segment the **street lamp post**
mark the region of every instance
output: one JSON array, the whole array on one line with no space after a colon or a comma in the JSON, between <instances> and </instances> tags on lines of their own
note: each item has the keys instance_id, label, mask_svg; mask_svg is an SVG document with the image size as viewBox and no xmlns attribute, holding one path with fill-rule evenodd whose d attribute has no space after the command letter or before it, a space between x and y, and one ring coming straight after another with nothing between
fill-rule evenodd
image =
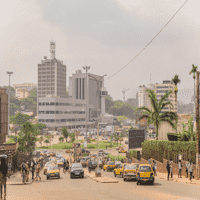
<instances>
[{"instance_id":1,"label":"street lamp post","mask_svg":"<svg viewBox=\"0 0 200 200\"><path fill-rule=\"evenodd\" d=\"M9 126L10 122L9 118L11 113L10 104L10 76L14 73L10 71L11 72L7 71L6 73L8 74L9 78L9 94L8 107L8 137L9 135L9 128L10 130Z\"/></svg>"},{"instance_id":2,"label":"street lamp post","mask_svg":"<svg viewBox=\"0 0 200 200\"><path fill-rule=\"evenodd\" d=\"M94 78L94 79L97 83L98 98L97 113L97 167L96 176L98 175L97 172L98 171L99 173L99 144L98 146L99 140L99 116L100 118L99 109L99 98L100 100L99 85L100 81L104 76L108 76L106 75L104 75L100 77L101 78L97 80L96 78L90 75L89 76L93 78Z\"/></svg>"},{"instance_id":3,"label":"street lamp post","mask_svg":"<svg viewBox=\"0 0 200 200\"><path fill-rule=\"evenodd\" d=\"M86 70L86 118L85 124L86 136L87 134L87 115L88 117L87 113L88 109L87 108L88 108L87 101L88 97L87 93L88 87L88 82L87 78L88 80L87 76L88 78L88 73L87 73L90 68L90 66L83 66L83 69Z\"/></svg>"},{"instance_id":4,"label":"street lamp post","mask_svg":"<svg viewBox=\"0 0 200 200\"><path fill-rule=\"evenodd\" d=\"M199 76L200 72L196 71L196 170L197 180L199 180L199 141L200 137L199 130Z\"/></svg>"}]
</instances>

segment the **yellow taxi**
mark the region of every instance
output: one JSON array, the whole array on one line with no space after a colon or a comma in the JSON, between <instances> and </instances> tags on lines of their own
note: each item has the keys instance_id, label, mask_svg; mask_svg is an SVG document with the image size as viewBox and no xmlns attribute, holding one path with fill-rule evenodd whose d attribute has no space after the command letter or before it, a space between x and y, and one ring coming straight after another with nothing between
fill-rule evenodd
<instances>
[{"instance_id":1,"label":"yellow taxi","mask_svg":"<svg viewBox=\"0 0 200 200\"><path fill-rule=\"evenodd\" d=\"M48 180L53 177L57 177L59 180L60 176L60 167L59 169L58 165L52 165L48 167L46 175L46 179Z\"/></svg>"},{"instance_id":2,"label":"yellow taxi","mask_svg":"<svg viewBox=\"0 0 200 200\"><path fill-rule=\"evenodd\" d=\"M123 178L123 174L124 166L128 163L122 163L121 165L117 166L114 170L114 176L117 177L115 176L120 175L121 177L122 178Z\"/></svg>"},{"instance_id":3,"label":"yellow taxi","mask_svg":"<svg viewBox=\"0 0 200 200\"><path fill-rule=\"evenodd\" d=\"M122 148L117 152L122 153L126 153L127 151Z\"/></svg>"},{"instance_id":4,"label":"yellow taxi","mask_svg":"<svg viewBox=\"0 0 200 200\"><path fill-rule=\"evenodd\" d=\"M58 167L63 167L64 159L60 159L58 161L57 159L56 165L57 163Z\"/></svg>"},{"instance_id":5,"label":"yellow taxi","mask_svg":"<svg viewBox=\"0 0 200 200\"><path fill-rule=\"evenodd\" d=\"M137 171L137 185L141 184L139 183L147 182L151 183L153 186L154 182L154 173L152 168L151 165L147 164L140 164Z\"/></svg>"},{"instance_id":6,"label":"yellow taxi","mask_svg":"<svg viewBox=\"0 0 200 200\"><path fill-rule=\"evenodd\" d=\"M108 161L107 164L106 163L103 167L103 171L106 171L104 170L109 171L113 171L115 167L115 162L112 161Z\"/></svg>"},{"instance_id":7,"label":"yellow taxi","mask_svg":"<svg viewBox=\"0 0 200 200\"><path fill-rule=\"evenodd\" d=\"M124 181L133 179L136 180L137 180L137 170L139 166L140 165L136 163L132 163L130 164L126 164L124 167L123 171L123 175Z\"/></svg>"},{"instance_id":8,"label":"yellow taxi","mask_svg":"<svg viewBox=\"0 0 200 200\"><path fill-rule=\"evenodd\" d=\"M46 175L48 167L54 164L55 161L49 161L51 162L47 162L44 167L43 170L43 174Z\"/></svg>"}]
</instances>

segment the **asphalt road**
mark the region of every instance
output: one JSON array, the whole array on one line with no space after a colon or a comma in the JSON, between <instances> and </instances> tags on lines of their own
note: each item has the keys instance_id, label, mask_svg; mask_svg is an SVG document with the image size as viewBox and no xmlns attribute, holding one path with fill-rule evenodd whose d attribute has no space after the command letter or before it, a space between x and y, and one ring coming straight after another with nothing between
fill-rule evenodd
<instances>
[{"instance_id":1,"label":"asphalt road","mask_svg":"<svg viewBox=\"0 0 200 200\"><path fill-rule=\"evenodd\" d=\"M155 185L136 185L136 182L132 181L128 181L124 182L122 178L114 177L113 172L102 172L102 176L112 177L113 179L117 179L120 183L100 183L95 181L88 177L84 177L84 179L76 178L70 179L69 173L63 174L61 170L61 179L56 179L46 180L46 176L41 173L42 180L29 185L7 185L7 199L11 199L15 200L20 199L42 199L40 200L52 199L56 200L57 199L62 200L66 199L75 200L85 200L89 199L100 200L123 200L128 199L149 200L160 199L158 200L181 199L189 199L191 200L196 199L200 200L200 187L192 185L187 185L179 183L170 182L165 180L155 179Z\"/></svg>"}]
</instances>

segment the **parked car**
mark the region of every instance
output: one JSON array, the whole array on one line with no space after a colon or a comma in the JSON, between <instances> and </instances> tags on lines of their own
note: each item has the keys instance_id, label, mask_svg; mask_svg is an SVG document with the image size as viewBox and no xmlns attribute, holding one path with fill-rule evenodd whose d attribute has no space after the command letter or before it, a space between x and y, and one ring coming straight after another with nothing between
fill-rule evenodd
<instances>
[{"instance_id":1,"label":"parked car","mask_svg":"<svg viewBox=\"0 0 200 200\"><path fill-rule=\"evenodd\" d=\"M126 139L125 144L128 144L128 140L127 141Z\"/></svg>"},{"instance_id":2,"label":"parked car","mask_svg":"<svg viewBox=\"0 0 200 200\"><path fill-rule=\"evenodd\" d=\"M97 161L91 161L91 164L89 165L88 166L89 169L92 170L94 169L95 170L97 166Z\"/></svg>"},{"instance_id":3,"label":"parked car","mask_svg":"<svg viewBox=\"0 0 200 200\"><path fill-rule=\"evenodd\" d=\"M103 171L106 171L104 170L109 171L113 171L115 167L115 162L110 161L105 165L103 167Z\"/></svg>"},{"instance_id":4,"label":"parked car","mask_svg":"<svg viewBox=\"0 0 200 200\"><path fill-rule=\"evenodd\" d=\"M82 166L81 163L73 163L70 168L69 170L70 174L70 177L71 179L77 177L84 178L84 171Z\"/></svg>"},{"instance_id":5,"label":"parked car","mask_svg":"<svg viewBox=\"0 0 200 200\"><path fill-rule=\"evenodd\" d=\"M123 178L123 174L124 166L127 164L122 163L122 164L117 166L114 170L114 176L117 177L115 176L120 175L121 177L122 178Z\"/></svg>"},{"instance_id":6,"label":"parked car","mask_svg":"<svg viewBox=\"0 0 200 200\"><path fill-rule=\"evenodd\" d=\"M85 149L81 149L81 153L86 153L90 154L90 151Z\"/></svg>"}]
</instances>

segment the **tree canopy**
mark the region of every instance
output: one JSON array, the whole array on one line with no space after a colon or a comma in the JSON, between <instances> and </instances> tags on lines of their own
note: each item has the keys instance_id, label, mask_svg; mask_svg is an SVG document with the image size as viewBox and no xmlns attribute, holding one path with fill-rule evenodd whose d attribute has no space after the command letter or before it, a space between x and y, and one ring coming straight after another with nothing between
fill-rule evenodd
<instances>
[{"instance_id":1,"label":"tree canopy","mask_svg":"<svg viewBox=\"0 0 200 200\"><path fill-rule=\"evenodd\" d=\"M10 123L12 124L16 124L20 126L26 122L31 118L29 115L20 113L18 113L15 115L10 117Z\"/></svg>"}]
</instances>

